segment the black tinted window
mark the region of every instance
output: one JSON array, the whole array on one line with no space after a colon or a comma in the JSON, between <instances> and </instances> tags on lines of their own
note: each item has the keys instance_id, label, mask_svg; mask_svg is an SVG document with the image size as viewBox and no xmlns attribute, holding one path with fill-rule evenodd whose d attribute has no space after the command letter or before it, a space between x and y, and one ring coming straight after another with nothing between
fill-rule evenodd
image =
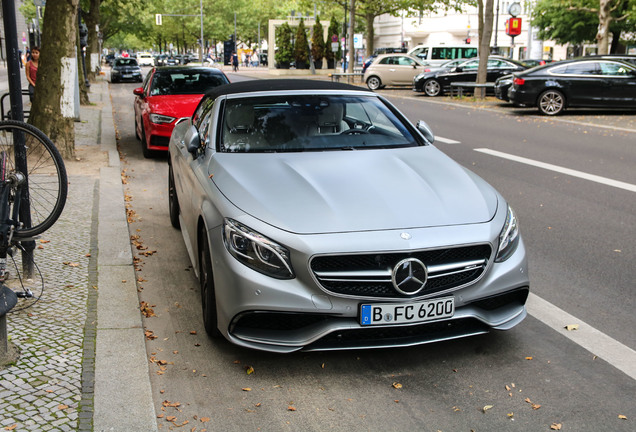
<instances>
[{"instance_id":1,"label":"black tinted window","mask_svg":"<svg viewBox=\"0 0 636 432\"><path fill-rule=\"evenodd\" d=\"M178 71L157 71L153 79L150 92L150 96L174 94L205 94L209 89L229 82L224 75L205 70L194 70L190 71L184 70Z\"/></svg>"}]
</instances>

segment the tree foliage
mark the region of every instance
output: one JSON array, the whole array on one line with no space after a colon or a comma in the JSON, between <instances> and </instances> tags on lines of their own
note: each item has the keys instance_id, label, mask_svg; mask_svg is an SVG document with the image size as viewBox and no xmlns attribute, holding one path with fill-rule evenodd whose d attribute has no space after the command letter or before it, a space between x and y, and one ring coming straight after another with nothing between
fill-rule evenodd
<instances>
[{"instance_id":1,"label":"tree foliage","mask_svg":"<svg viewBox=\"0 0 636 432\"><path fill-rule=\"evenodd\" d=\"M277 49L275 56L275 60L278 65L288 65L294 60L294 53L291 40L293 32L289 24L285 22L277 28L275 37Z\"/></svg>"},{"instance_id":2,"label":"tree foliage","mask_svg":"<svg viewBox=\"0 0 636 432\"><path fill-rule=\"evenodd\" d=\"M579 45L585 43L592 43L596 41L599 45L599 53L607 53L610 34L614 36L613 48L623 34L627 40L636 38L636 0L539 0L535 6L532 16L533 25L538 28L538 37L547 40L553 40L560 44L568 44Z\"/></svg>"},{"instance_id":3,"label":"tree foliage","mask_svg":"<svg viewBox=\"0 0 636 432\"><path fill-rule=\"evenodd\" d=\"M306 64L309 59L309 46L307 37L306 28L304 24L304 20L305 19L301 18L297 27L296 28L294 48L294 57L297 63L297 67L300 64Z\"/></svg>"},{"instance_id":4,"label":"tree foliage","mask_svg":"<svg viewBox=\"0 0 636 432\"><path fill-rule=\"evenodd\" d=\"M313 27L312 39L311 52L313 61L318 63L321 62L325 55L325 50L326 44L325 44L323 27L320 21L320 17L317 15L315 23Z\"/></svg>"}]
</instances>

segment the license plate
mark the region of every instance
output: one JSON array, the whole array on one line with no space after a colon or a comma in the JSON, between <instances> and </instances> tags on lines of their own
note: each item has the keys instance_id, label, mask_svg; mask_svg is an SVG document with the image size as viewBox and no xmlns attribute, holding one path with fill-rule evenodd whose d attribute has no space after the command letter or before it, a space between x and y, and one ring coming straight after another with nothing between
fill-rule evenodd
<instances>
[{"instance_id":1,"label":"license plate","mask_svg":"<svg viewBox=\"0 0 636 432\"><path fill-rule=\"evenodd\" d=\"M388 303L368 304L361 305L360 322L362 326L410 323L415 323L451 317L454 315L454 297L441 298L405 304Z\"/></svg>"},{"instance_id":2,"label":"license plate","mask_svg":"<svg viewBox=\"0 0 636 432\"><path fill-rule=\"evenodd\" d=\"M123 74L123 78L131 78L134 76L131 74Z\"/></svg>"}]
</instances>

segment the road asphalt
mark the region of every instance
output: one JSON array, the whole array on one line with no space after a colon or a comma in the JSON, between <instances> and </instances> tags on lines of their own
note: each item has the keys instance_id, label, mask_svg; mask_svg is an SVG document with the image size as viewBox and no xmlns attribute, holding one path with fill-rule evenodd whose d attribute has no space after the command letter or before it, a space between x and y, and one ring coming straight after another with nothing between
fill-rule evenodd
<instances>
[{"instance_id":1,"label":"road asphalt","mask_svg":"<svg viewBox=\"0 0 636 432\"><path fill-rule=\"evenodd\" d=\"M41 300L30 308L8 314L7 324L10 341L19 352L16 360L0 370L0 428L5 430L52 431L157 431L156 414L152 398L144 331L140 310L122 179L122 173L108 83L102 75L90 88L91 105L80 108L80 121L76 123L76 148L79 161L69 161L69 196L63 215L57 223L39 239L36 260L44 279L45 289ZM619 123L611 127L635 130L634 116L607 117L600 115L578 120L592 124ZM442 103L471 104L478 109L501 109L500 101L476 102L469 97L461 101L439 98ZM87 168L75 169L89 153L107 155ZM264 68L244 68L239 73L264 78L269 74ZM386 91L386 96L419 97L408 90ZM0 90L6 91L6 78L0 77ZM311 75L315 79L330 79L325 75Z\"/></svg>"}]
</instances>

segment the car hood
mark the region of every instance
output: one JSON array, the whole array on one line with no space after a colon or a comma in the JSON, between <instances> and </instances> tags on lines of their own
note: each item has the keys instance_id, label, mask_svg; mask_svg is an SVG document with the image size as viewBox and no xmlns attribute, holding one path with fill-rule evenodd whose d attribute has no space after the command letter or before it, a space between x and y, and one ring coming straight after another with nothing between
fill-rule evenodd
<instances>
[{"instance_id":1,"label":"car hood","mask_svg":"<svg viewBox=\"0 0 636 432\"><path fill-rule=\"evenodd\" d=\"M147 100L151 113L161 114L177 118L187 117L191 117L198 104L202 98L204 94L188 94L186 95L171 95L151 96L147 97Z\"/></svg>"},{"instance_id":2,"label":"car hood","mask_svg":"<svg viewBox=\"0 0 636 432\"><path fill-rule=\"evenodd\" d=\"M374 150L252 154L238 153L216 153L209 166L209 176L224 196L245 213L283 230L303 234L382 230L484 223L492 219L497 209L497 195L494 189L474 174L457 164L433 146L427 146L393 150Z\"/></svg>"}]
</instances>

